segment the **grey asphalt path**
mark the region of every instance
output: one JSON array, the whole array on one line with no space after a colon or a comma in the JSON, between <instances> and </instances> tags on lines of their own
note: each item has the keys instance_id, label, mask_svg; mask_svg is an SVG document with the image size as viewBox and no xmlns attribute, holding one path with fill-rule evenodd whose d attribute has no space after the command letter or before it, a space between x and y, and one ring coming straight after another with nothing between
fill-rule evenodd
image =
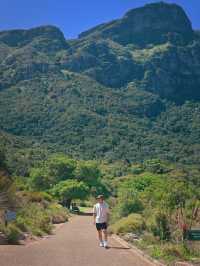
<instances>
[{"instance_id":1,"label":"grey asphalt path","mask_svg":"<svg viewBox=\"0 0 200 266\"><path fill-rule=\"evenodd\" d=\"M96 230L92 222L92 217L88 216L74 216L70 221L57 229L55 234L47 238L37 241L35 241L23 246L0 246L0 266L148 266L140 258L136 256L128 249L123 246L117 241L111 238L109 240L109 249L99 247L96 235Z\"/></svg>"}]
</instances>

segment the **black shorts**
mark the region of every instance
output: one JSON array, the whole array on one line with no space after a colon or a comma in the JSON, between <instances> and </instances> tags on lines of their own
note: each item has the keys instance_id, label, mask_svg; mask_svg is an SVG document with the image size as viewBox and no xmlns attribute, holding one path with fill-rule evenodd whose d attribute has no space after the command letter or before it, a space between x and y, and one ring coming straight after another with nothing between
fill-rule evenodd
<instances>
[{"instance_id":1,"label":"black shorts","mask_svg":"<svg viewBox=\"0 0 200 266\"><path fill-rule=\"evenodd\" d=\"M107 229L107 223L96 223L96 228L98 231L102 230Z\"/></svg>"}]
</instances>

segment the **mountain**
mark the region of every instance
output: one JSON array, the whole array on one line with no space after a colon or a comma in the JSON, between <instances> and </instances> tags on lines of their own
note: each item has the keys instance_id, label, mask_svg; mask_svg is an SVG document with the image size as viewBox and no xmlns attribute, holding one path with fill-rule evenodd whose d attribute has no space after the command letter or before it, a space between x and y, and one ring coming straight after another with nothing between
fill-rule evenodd
<instances>
[{"instance_id":1,"label":"mountain","mask_svg":"<svg viewBox=\"0 0 200 266\"><path fill-rule=\"evenodd\" d=\"M130 10L120 19L100 25L81 34L76 40L65 40L63 33L55 26L43 26L28 30L14 30L0 32L0 129L3 135L8 139L20 140L18 150L40 147L51 152L57 152L61 151L82 158L128 159L134 161L157 157L172 161L184 163L199 163L200 138L200 35L198 31L192 29L191 23L181 6L161 2ZM4 144L10 150L12 145Z\"/></svg>"},{"instance_id":2,"label":"mountain","mask_svg":"<svg viewBox=\"0 0 200 266\"><path fill-rule=\"evenodd\" d=\"M86 37L91 36L95 37L108 38L114 41L123 45L131 44L135 44L141 47L145 47L149 44L158 44L165 43L170 40L182 43L184 42L186 43L192 39L193 33L192 27L190 22L182 8L174 4L172 5L166 4L162 2L155 4L149 4L141 8L138 8L128 11L122 19L117 20L107 24L100 25L95 28L80 34L80 37Z\"/></svg>"}]
</instances>

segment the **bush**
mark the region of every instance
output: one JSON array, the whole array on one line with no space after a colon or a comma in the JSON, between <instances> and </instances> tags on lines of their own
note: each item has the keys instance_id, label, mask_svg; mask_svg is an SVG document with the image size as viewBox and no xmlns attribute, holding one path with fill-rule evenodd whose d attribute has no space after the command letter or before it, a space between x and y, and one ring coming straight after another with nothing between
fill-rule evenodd
<instances>
[{"instance_id":1,"label":"bush","mask_svg":"<svg viewBox=\"0 0 200 266\"><path fill-rule=\"evenodd\" d=\"M147 230L160 238L160 240L170 240L171 234L170 236L170 231L168 219L167 219L166 215L160 212L157 212L152 216L147 217L146 224Z\"/></svg>"},{"instance_id":2,"label":"bush","mask_svg":"<svg viewBox=\"0 0 200 266\"><path fill-rule=\"evenodd\" d=\"M21 230L26 231L33 234L34 235L41 236L47 233L51 233L52 228L51 217L47 211L43 206L36 203L32 203L25 207L20 210L17 217L16 224Z\"/></svg>"},{"instance_id":3,"label":"bush","mask_svg":"<svg viewBox=\"0 0 200 266\"><path fill-rule=\"evenodd\" d=\"M32 202L41 202L46 201L51 202L52 200L52 196L49 194L45 192L31 192L29 195L29 200Z\"/></svg>"},{"instance_id":4,"label":"bush","mask_svg":"<svg viewBox=\"0 0 200 266\"><path fill-rule=\"evenodd\" d=\"M181 245L177 246L178 245L167 244L169 245L165 245L163 248L163 253L167 256L169 256L177 258L183 258L183 250L181 249Z\"/></svg>"},{"instance_id":5,"label":"bush","mask_svg":"<svg viewBox=\"0 0 200 266\"><path fill-rule=\"evenodd\" d=\"M144 170L143 166L139 164L134 164L136 165L132 165L130 169L130 170L132 174L140 174L144 172Z\"/></svg>"},{"instance_id":6,"label":"bush","mask_svg":"<svg viewBox=\"0 0 200 266\"><path fill-rule=\"evenodd\" d=\"M154 160L149 160L145 161L144 166L146 170L151 172L154 173L160 174L165 173L169 171L168 167L166 166L164 162L163 162L158 159L152 159Z\"/></svg>"},{"instance_id":7,"label":"bush","mask_svg":"<svg viewBox=\"0 0 200 266\"><path fill-rule=\"evenodd\" d=\"M154 214L147 212L145 215L146 228L148 232L150 232L154 234L155 235L157 235L157 227L155 215L156 214L152 213Z\"/></svg>"},{"instance_id":8,"label":"bush","mask_svg":"<svg viewBox=\"0 0 200 266\"><path fill-rule=\"evenodd\" d=\"M178 260L176 259L182 260L186 260L190 259L191 255L195 255L194 254L190 254L190 251L186 249L183 245L176 245L169 243L164 243L166 244L157 245L153 246L150 252L150 255L158 259L163 259L167 262L170 262Z\"/></svg>"},{"instance_id":9,"label":"bush","mask_svg":"<svg viewBox=\"0 0 200 266\"><path fill-rule=\"evenodd\" d=\"M65 208L58 204L55 203L51 204L48 208L48 212L51 217L51 220L53 224L56 224L63 223L67 221L68 221L69 213L66 208Z\"/></svg>"},{"instance_id":10,"label":"bush","mask_svg":"<svg viewBox=\"0 0 200 266\"><path fill-rule=\"evenodd\" d=\"M143 234L142 238L143 242L144 242L149 245L156 244L158 243L158 238L154 236L155 235L150 232L146 232L146 230Z\"/></svg>"},{"instance_id":11,"label":"bush","mask_svg":"<svg viewBox=\"0 0 200 266\"><path fill-rule=\"evenodd\" d=\"M13 244L17 244L20 239L21 239L23 235L21 231L17 226L13 224L9 224L5 230L5 234L7 238L8 243Z\"/></svg>"},{"instance_id":12,"label":"bush","mask_svg":"<svg viewBox=\"0 0 200 266\"><path fill-rule=\"evenodd\" d=\"M117 204L113 211L113 218L120 218L125 217L132 213L140 213L144 208L141 201L140 200L135 198L135 199L130 200L130 199L125 200L127 201L122 201Z\"/></svg>"},{"instance_id":13,"label":"bush","mask_svg":"<svg viewBox=\"0 0 200 266\"><path fill-rule=\"evenodd\" d=\"M110 226L109 230L111 233L115 233L117 234L133 232L137 233L141 233L142 231L145 227L144 221L141 215L139 214L130 214L129 216L121 219L112 225Z\"/></svg>"},{"instance_id":14,"label":"bush","mask_svg":"<svg viewBox=\"0 0 200 266\"><path fill-rule=\"evenodd\" d=\"M24 201L27 203L38 203L51 202L53 200L51 195L46 192L27 191L24 191L19 194L23 200Z\"/></svg>"},{"instance_id":15,"label":"bush","mask_svg":"<svg viewBox=\"0 0 200 266\"><path fill-rule=\"evenodd\" d=\"M41 204L37 203L32 203L28 205L27 205L21 209L17 216L16 222L15 222L17 226L21 231L30 233L37 236L42 236L42 235L51 233L53 226L54 223L62 223L67 221L68 219L69 214L67 210L63 207L60 205L56 203L52 203L45 207Z\"/></svg>"}]
</instances>

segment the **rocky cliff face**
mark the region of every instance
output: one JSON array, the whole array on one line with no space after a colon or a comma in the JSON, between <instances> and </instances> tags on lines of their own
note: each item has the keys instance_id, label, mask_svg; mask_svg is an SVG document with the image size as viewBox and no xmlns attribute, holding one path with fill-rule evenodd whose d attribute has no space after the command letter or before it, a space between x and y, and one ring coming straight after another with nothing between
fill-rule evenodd
<instances>
[{"instance_id":1,"label":"rocky cliff face","mask_svg":"<svg viewBox=\"0 0 200 266\"><path fill-rule=\"evenodd\" d=\"M53 51L57 51L59 50L67 47L67 45L63 34L57 27L53 26L43 26L35 28L28 30L16 30L6 31L0 32L0 43L3 43L11 47L21 48L29 44L31 44L36 48L40 49L43 51L45 46L48 47L48 52L50 53L53 49Z\"/></svg>"},{"instance_id":2,"label":"rocky cliff face","mask_svg":"<svg viewBox=\"0 0 200 266\"><path fill-rule=\"evenodd\" d=\"M110 86L114 88L125 86L130 82L137 82L137 86L142 89L155 93L166 99L171 100L177 103L182 103L186 100L199 100L200 98L199 48L200 43L198 33L193 31L189 20L184 11L181 7L174 4L161 3L149 4L144 7L131 10L121 19L95 27L95 28L81 34L80 39L76 41L77 49L72 48L70 53L63 58L62 62L66 68L76 72L83 73L95 79L99 82L106 86Z\"/></svg>"},{"instance_id":3,"label":"rocky cliff face","mask_svg":"<svg viewBox=\"0 0 200 266\"><path fill-rule=\"evenodd\" d=\"M131 10L125 14L123 18L101 26L81 34L80 37L96 36L100 36L104 38L108 38L119 43L124 45L129 44L135 44L141 47L145 47L149 44L160 44L169 41L176 43L185 43L192 39L193 33L192 27L190 22L188 18L182 8L174 4L166 4L162 2L154 4L149 4L144 7Z\"/></svg>"}]
</instances>

